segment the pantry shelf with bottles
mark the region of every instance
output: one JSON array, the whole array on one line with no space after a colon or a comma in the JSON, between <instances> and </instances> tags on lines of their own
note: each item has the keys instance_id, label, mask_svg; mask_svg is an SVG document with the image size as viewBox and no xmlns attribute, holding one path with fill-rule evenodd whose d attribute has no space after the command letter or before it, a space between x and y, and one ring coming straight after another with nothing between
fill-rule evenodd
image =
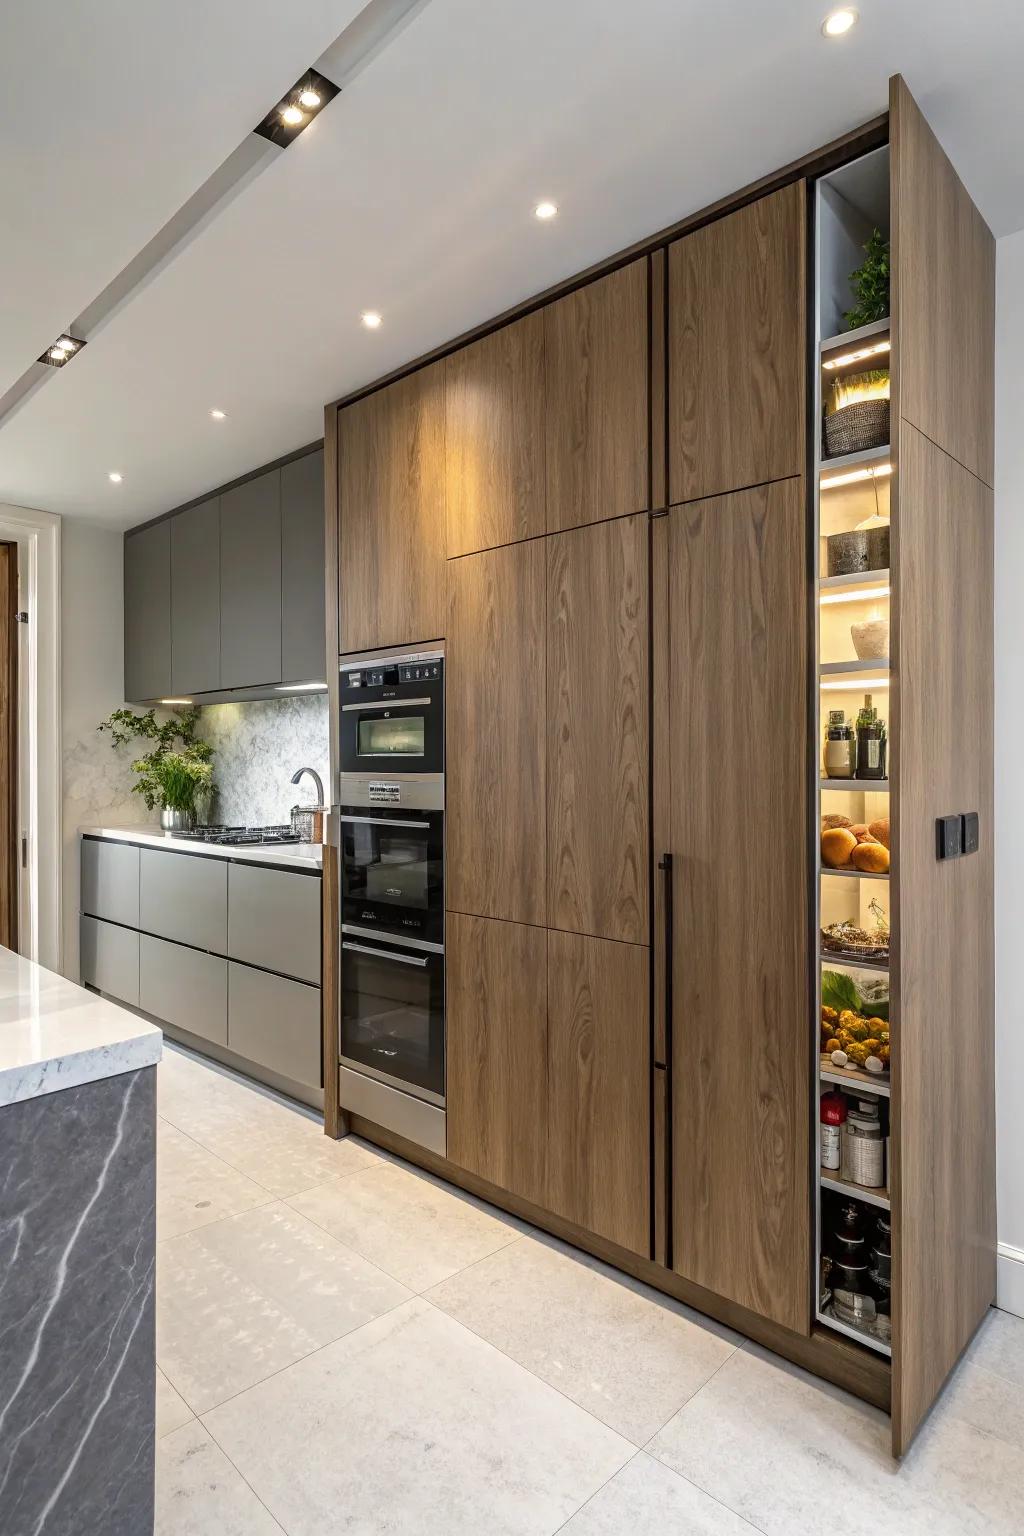
<instances>
[{"instance_id":1,"label":"pantry shelf with bottles","mask_svg":"<svg viewBox=\"0 0 1024 1536\"><path fill-rule=\"evenodd\" d=\"M818 792L815 924L818 930L814 1030L819 1133L815 1185L816 1231L815 1296L817 1321L885 1356L891 1355L892 1242L887 1160L891 1106L889 1008L891 731L889 726L891 569L890 564L890 500L892 480L889 385L892 333L888 313L855 323L864 296L851 274L865 266L876 276L889 241L889 149L886 145L816 183L816 307L819 366L815 383L814 542L818 689L815 728Z\"/></svg>"}]
</instances>

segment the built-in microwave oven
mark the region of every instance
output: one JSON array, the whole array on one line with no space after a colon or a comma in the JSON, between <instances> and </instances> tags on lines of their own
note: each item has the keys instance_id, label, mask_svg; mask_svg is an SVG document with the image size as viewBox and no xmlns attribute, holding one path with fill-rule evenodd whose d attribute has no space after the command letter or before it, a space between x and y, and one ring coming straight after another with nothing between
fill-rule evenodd
<instances>
[{"instance_id":1,"label":"built-in microwave oven","mask_svg":"<svg viewBox=\"0 0 1024 1536\"><path fill-rule=\"evenodd\" d=\"M340 663L339 798L340 804L443 810L444 737L444 657L440 648L391 655L374 659L344 660Z\"/></svg>"}]
</instances>

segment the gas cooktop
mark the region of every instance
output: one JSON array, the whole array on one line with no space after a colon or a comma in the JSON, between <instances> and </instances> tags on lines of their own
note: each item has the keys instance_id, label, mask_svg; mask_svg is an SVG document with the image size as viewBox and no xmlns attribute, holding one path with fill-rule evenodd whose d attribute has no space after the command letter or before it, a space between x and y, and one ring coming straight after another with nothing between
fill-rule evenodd
<instances>
[{"instance_id":1,"label":"gas cooktop","mask_svg":"<svg viewBox=\"0 0 1024 1536\"><path fill-rule=\"evenodd\" d=\"M175 838L226 846L274 845L299 843L302 839L287 825L261 827L210 825L173 833Z\"/></svg>"}]
</instances>

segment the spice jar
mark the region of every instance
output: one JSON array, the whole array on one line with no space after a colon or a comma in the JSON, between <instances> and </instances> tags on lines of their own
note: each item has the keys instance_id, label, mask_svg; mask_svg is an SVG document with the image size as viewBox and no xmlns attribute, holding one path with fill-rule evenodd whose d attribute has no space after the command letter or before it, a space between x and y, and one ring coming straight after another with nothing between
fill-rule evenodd
<instances>
[{"instance_id":1,"label":"spice jar","mask_svg":"<svg viewBox=\"0 0 1024 1536\"><path fill-rule=\"evenodd\" d=\"M839 1170L841 1162L841 1150L842 1128L847 1116L847 1105L845 1097L840 1091L823 1093L820 1100L820 1166L822 1170Z\"/></svg>"},{"instance_id":2,"label":"spice jar","mask_svg":"<svg viewBox=\"0 0 1024 1536\"><path fill-rule=\"evenodd\" d=\"M843 1130L841 1168L841 1175L844 1180L870 1188L884 1187L884 1144L877 1102L863 1099L847 1116Z\"/></svg>"},{"instance_id":3,"label":"spice jar","mask_svg":"<svg viewBox=\"0 0 1024 1536\"><path fill-rule=\"evenodd\" d=\"M823 760L825 777L833 779L851 779L855 776L857 761L857 742L852 727L846 723L844 710L830 710L825 736Z\"/></svg>"}]
</instances>

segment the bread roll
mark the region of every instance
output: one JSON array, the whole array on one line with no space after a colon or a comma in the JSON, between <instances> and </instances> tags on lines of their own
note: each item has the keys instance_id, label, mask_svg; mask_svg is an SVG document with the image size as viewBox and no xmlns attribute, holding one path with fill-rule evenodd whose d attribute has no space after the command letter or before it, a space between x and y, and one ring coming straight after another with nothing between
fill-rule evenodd
<instances>
[{"instance_id":1,"label":"bread roll","mask_svg":"<svg viewBox=\"0 0 1024 1536\"><path fill-rule=\"evenodd\" d=\"M850 818L840 814L828 814L822 816L821 821L822 832L837 828L849 828L852 824Z\"/></svg>"},{"instance_id":2,"label":"bread roll","mask_svg":"<svg viewBox=\"0 0 1024 1536\"><path fill-rule=\"evenodd\" d=\"M833 828L823 832L821 838L821 858L824 865L831 868L839 868L849 865L851 855L858 845L853 833L848 828Z\"/></svg>"},{"instance_id":3,"label":"bread roll","mask_svg":"<svg viewBox=\"0 0 1024 1536\"><path fill-rule=\"evenodd\" d=\"M869 824L868 831L877 841L888 849L890 845L890 824L888 816L876 820Z\"/></svg>"},{"instance_id":4,"label":"bread roll","mask_svg":"<svg viewBox=\"0 0 1024 1536\"><path fill-rule=\"evenodd\" d=\"M852 851L852 861L855 867L862 872L882 874L888 873L890 865L889 850L881 843L872 841L858 843Z\"/></svg>"},{"instance_id":5,"label":"bread roll","mask_svg":"<svg viewBox=\"0 0 1024 1536\"><path fill-rule=\"evenodd\" d=\"M856 838L858 842L865 842L878 841L872 835L868 827L864 824L851 824L850 829L852 833Z\"/></svg>"}]
</instances>

